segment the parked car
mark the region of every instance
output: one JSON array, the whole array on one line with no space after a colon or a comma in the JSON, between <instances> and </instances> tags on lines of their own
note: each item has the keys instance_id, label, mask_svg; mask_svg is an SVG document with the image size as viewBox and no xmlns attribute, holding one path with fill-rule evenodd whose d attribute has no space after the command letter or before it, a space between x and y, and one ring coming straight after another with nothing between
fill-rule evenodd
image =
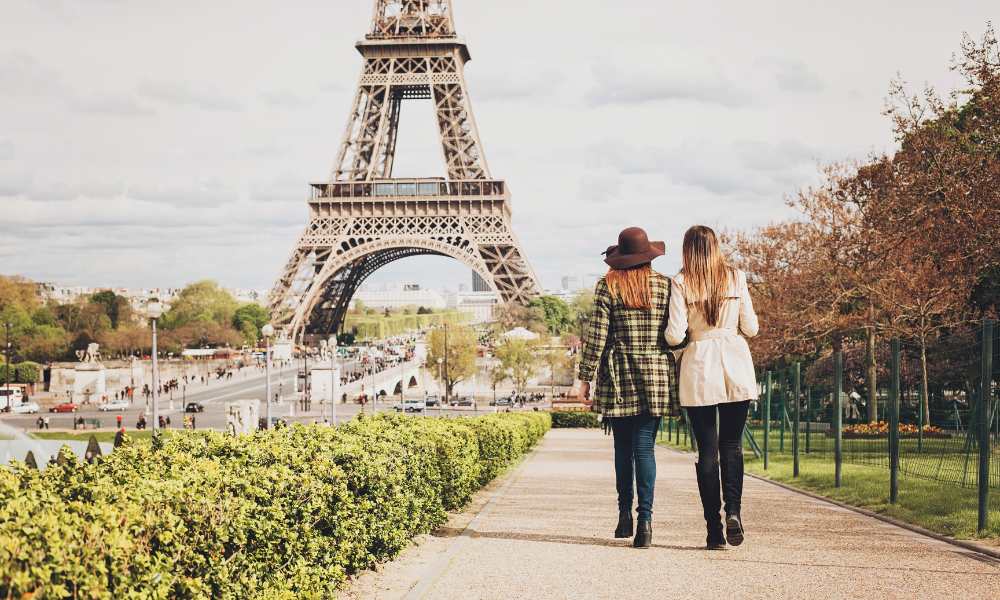
<instances>
[{"instance_id":1,"label":"parked car","mask_svg":"<svg viewBox=\"0 0 1000 600\"><path fill-rule=\"evenodd\" d=\"M441 407L441 400L440 396L435 395L431 395L426 397L426 407Z\"/></svg>"},{"instance_id":2,"label":"parked car","mask_svg":"<svg viewBox=\"0 0 1000 600\"><path fill-rule=\"evenodd\" d=\"M79 411L79 406L72 402L64 402L57 405L49 409L49 413L75 413Z\"/></svg>"},{"instance_id":3,"label":"parked car","mask_svg":"<svg viewBox=\"0 0 1000 600\"><path fill-rule=\"evenodd\" d=\"M36 414L41 410L38 404L34 402L28 402L18 405L14 406L11 411L14 414Z\"/></svg>"},{"instance_id":4,"label":"parked car","mask_svg":"<svg viewBox=\"0 0 1000 600\"><path fill-rule=\"evenodd\" d=\"M451 404L452 407L470 407L474 406L474 400L470 397L462 397L452 401Z\"/></svg>"},{"instance_id":5,"label":"parked car","mask_svg":"<svg viewBox=\"0 0 1000 600\"><path fill-rule=\"evenodd\" d=\"M113 400L106 403L99 405L98 409L103 412L108 412L117 411L124 412L131 406L126 400Z\"/></svg>"},{"instance_id":6,"label":"parked car","mask_svg":"<svg viewBox=\"0 0 1000 600\"><path fill-rule=\"evenodd\" d=\"M511 406L512 402L511 398L507 397L501 397L490 403L491 406Z\"/></svg>"},{"instance_id":7,"label":"parked car","mask_svg":"<svg viewBox=\"0 0 1000 600\"><path fill-rule=\"evenodd\" d=\"M420 399L408 399L403 401L403 409L405 412L412 413L420 412L421 414L426 408L426 404L424 400Z\"/></svg>"},{"instance_id":8,"label":"parked car","mask_svg":"<svg viewBox=\"0 0 1000 600\"><path fill-rule=\"evenodd\" d=\"M185 413L203 413L205 409L204 405L200 403L194 402L189 402L185 407Z\"/></svg>"}]
</instances>

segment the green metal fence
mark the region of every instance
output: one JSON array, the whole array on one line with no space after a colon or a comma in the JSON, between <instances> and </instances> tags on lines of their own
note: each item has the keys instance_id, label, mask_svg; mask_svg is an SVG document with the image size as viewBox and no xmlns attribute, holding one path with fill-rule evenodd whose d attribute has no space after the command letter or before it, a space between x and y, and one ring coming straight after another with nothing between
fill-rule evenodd
<instances>
[{"instance_id":1,"label":"green metal fence","mask_svg":"<svg viewBox=\"0 0 1000 600\"><path fill-rule=\"evenodd\" d=\"M794 477L799 475L802 456L815 457L833 462L837 486L843 479L842 463L866 465L888 470L890 502L899 500L899 477L917 477L980 490L979 529L985 529L991 500L1000 494L1000 336L992 320L981 325L951 332L948 338L932 346L911 340L896 340L876 345L874 354L856 345L804 364L796 362L761 374L760 400L751 404L746 447L751 461L758 455L766 470L776 455L791 459ZM878 385L867 386L873 372Z\"/></svg>"}]
</instances>

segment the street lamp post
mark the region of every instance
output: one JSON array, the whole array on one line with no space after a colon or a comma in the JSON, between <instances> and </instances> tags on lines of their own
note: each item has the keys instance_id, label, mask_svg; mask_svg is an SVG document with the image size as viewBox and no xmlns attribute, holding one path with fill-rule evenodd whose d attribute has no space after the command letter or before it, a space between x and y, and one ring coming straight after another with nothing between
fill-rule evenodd
<instances>
[{"instance_id":1,"label":"street lamp post","mask_svg":"<svg viewBox=\"0 0 1000 600\"><path fill-rule=\"evenodd\" d=\"M331 382L330 395L331 399L330 404L330 422L331 426L336 427L337 423L337 399L336 395L337 389L337 379L338 375L336 367L338 354L337 345L338 344L336 336L332 336L330 342L330 362Z\"/></svg>"},{"instance_id":2,"label":"street lamp post","mask_svg":"<svg viewBox=\"0 0 1000 600\"><path fill-rule=\"evenodd\" d=\"M8 322L4 324L6 336L5 353L6 358L5 371L5 389L9 391L10 389L10 376L12 367L11 362L11 356L12 344L10 339L12 324Z\"/></svg>"},{"instance_id":3,"label":"street lamp post","mask_svg":"<svg viewBox=\"0 0 1000 600\"><path fill-rule=\"evenodd\" d=\"M270 340L275 332L274 327L270 324L266 324L261 331L266 343L265 367L266 385L266 401L265 418L266 420L265 429L270 429L271 425L271 384L270 373L271 357Z\"/></svg>"},{"instance_id":4,"label":"street lamp post","mask_svg":"<svg viewBox=\"0 0 1000 600\"><path fill-rule=\"evenodd\" d=\"M445 388L447 387L444 382L443 375L443 370L442 372L444 360L443 358L438 358L437 362L438 366L438 380L440 384L445 386ZM441 399L443 404L446 404L445 398L445 394L443 394Z\"/></svg>"},{"instance_id":5,"label":"street lamp post","mask_svg":"<svg viewBox=\"0 0 1000 600\"><path fill-rule=\"evenodd\" d=\"M445 348L444 355L444 366L445 388L445 395L448 402L450 405L450 395L451 391L450 386L448 383L450 380L449 375L450 375L448 359L449 361L448 324L446 321L444 327L444 344Z\"/></svg>"},{"instance_id":6,"label":"street lamp post","mask_svg":"<svg viewBox=\"0 0 1000 600\"><path fill-rule=\"evenodd\" d=\"M154 434L159 430L159 423L158 402L159 392L158 388L159 380L158 366L157 331L157 325L158 319L163 315L163 306L158 300L152 300L147 305L147 314L150 319L152 328L152 347L151 351L152 367L152 380L151 384L152 398L152 426Z\"/></svg>"}]
</instances>

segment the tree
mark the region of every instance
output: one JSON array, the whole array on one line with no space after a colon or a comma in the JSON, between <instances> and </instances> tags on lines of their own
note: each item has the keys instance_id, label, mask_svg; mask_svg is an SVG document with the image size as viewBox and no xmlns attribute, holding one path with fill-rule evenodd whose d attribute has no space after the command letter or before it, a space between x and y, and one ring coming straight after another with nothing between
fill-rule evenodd
<instances>
[{"instance_id":1,"label":"tree","mask_svg":"<svg viewBox=\"0 0 1000 600\"><path fill-rule=\"evenodd\" d=\"M540 306L527 306L514 302L496 308L494 315L495 324L504 332L520 327L525 328L537 333L546 333L548 329L543 311Z\"/></svg>"},{"instance_id":2,"label":"tree","mask_svg":"<svg viewBox=\"0 0 1000 600\"><path fill-rule=\"evenodd\" d=\"M501 363L496 363L490 367L488 374L490 382L493 392L494 400L496 400L496 390L498 386L508 379L508 374Z\"/></svg>"},{"instance_id":3,"label":"tree","mask_svg":"<svg viewBox=\"0 0 1000 600\"><path fill-rule=\"evenodd\" d=\"M568 353L566 348L557 347L547 349L542 353L541 359L549 369L550 385L554 396L554 389L557 384L557 380L565 384L572 384L572 369L574 362Z\"/></svg>"},{"instance_id":4,"label":"tree","mask_svg":"<svg viewBox=\"0 0 1000 600\"><path fill-rule=\"evenodd\" d=\"M90 302L101 306L110 320L112 329L117 329L122 325L127 325L132 321L133 313L131 305L127 298L120 296L109 290L105 290L94 294L90 298Z\"/></svg>"},{"instance_id":5,"label":"tree","mask_svg":"<svg viewBox=\"0 0 1000 600\"><path fill-rule=\"evenodd\" d=\"M540 311L542 319L549 334L554 335L561 335L562 333L571 329L573 325L572 311L569 305L559 298L551 296L545 296L533 299L530 304L531 308Z\"/></svg>"},{"instance_id":6,"label":"tree","mask_svg":"<svg viewBox=\"0 0 1000 600\"><path fill-rule=\"evenodd\" d=\"M202 281L191 285L183 289L162 319L162 325L164 329L176 329L190 324L199 323L203 324L212 323L223 326L230 327L238 307L237 301L227 292L221 288L214 281Z\"/></svg>"},{"instance_id":7,"label":"tree","mask_svg":"<svg viewBox=\"0 0 1000 600\"><path fill-rule=\"evenodd\" d=\"M476 373L477 341L477 334L473 328L464 326L446 326L432 330L428 336L428 352L425 367L445 385L447 396L451 397L456 385L472 376Z\"/></svg>"},{"instance_id":8,"label":"tree","mask_svg":"<svg viewBox=\"0 0 1000 600\"><path fill-rule=\"evenodd\" d=\"M270 316L268 312L264 307L254 303L243 305L236 310L233 319L233 327L244 336L246 343L252 345L257 343L261 338L261 330L270 320Z\"/></svg>"},{"instance_id":9,"label":"tree","mask_svg":"<svg viewBox=\"0 0 1000 600\"><path fill-rule=\"evenodd\" d=\"M594 314L595 308L595 296L594 292L589 290L581 292L575 297L570 305L573 320L575 325L574 332L577 337L581 339L585 337L588 325Z\"/></svg>"},{"instance_id":10,"label":"tree","mask_svg":"<svg viewBox=\"0 0 1000 600\"><path fill-rule=\"evenodd\" d=\"M102 352L107 355L124 357L136 355L144 355L151 352L151 330L147 327L136 325L132 325L107 332L100 337L99 342L102 347Z\"/></svg>"},{"instance_id":11,"label":"tree","mask_svg":"<svg viewBox=\"0 0 1000 600\"><path fill-rule=\"evenodd\" d=\"M522 340L506 340L496 348L495 354L508 378L513 382L516 392L523 393L529 380L537 375L541 362L541 358L537 351L537 344Z\"/></svg>"}]
</instances>

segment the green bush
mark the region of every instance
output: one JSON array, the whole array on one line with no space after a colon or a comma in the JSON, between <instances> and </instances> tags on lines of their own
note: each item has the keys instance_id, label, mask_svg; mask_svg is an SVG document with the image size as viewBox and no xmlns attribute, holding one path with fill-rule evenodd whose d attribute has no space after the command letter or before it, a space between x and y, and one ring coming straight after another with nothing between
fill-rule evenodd
<instances>
[{"instance_id":1,"label":"green bush","mask_svg":"<svg viewBox=\"0 0 1000 600\"><path fill-rule=\"evenodd\" d=\"M556 411L551 413L552 417L552 428L597 428L601 426L597 414L589 411Z\"/></svg>"},{"instance_id":2,"label":"green bush","mask_svg":"<svg viewBox=\"0 0 1000 600\"><path fill-rule=\"evenodd\" d=\"M551 421L545 413L491 415L469 419L426 419L384 415L357 419L336 429L300 426L238 438L215 432L175 433L152 445L127 444L93 465L68 464L52 466L40 473L16 465L12 471L0 469L0 597L89 598L329 598L348 575L394 557L413 537L445 522L447 510L459 508L483 485L517 460L545 434Z\"/></svg>"},{"instance_id":3,"label":"green bush","mask_svg":"<svg viewBox=\"0 0 1000 600\"><path fill-rule=\"evenodd\" d=\"M41 382L41 367L38 363L30 362L23 362L14 365L14 370L18 383L31 384Z\"/></svg>"}]
</instances>

